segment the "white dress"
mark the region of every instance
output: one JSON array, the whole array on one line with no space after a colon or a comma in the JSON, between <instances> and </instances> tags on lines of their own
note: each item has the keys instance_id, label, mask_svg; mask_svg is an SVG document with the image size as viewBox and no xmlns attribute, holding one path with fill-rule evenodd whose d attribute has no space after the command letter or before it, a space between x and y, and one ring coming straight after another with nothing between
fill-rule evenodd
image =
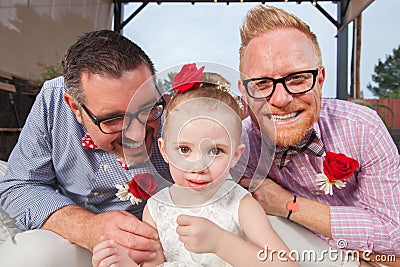
<instances>
[{"instance_id":1,"label":"white dress","mask_svg":"<svg viewBox=\"0 0 400 267\"><path fill-rule=\"evenodd\" d=\"M216 255L211 253L196 254L189 252L179 240L178 234L176 232L177 225L176 221L178 216L182 214L207 218L222 228L240 237L245 239L245 235L240 227L238 213L241 199L249 192L231 180L227 180L221 187L210 201L203 205L192 207L180 207L175 205L171 198L169 187L163 189L147 201L148 210L156 225L166 261L162 266L188 267L199 266L211 266L209 267L232 266Z\"/></svg>"}]
</instances>

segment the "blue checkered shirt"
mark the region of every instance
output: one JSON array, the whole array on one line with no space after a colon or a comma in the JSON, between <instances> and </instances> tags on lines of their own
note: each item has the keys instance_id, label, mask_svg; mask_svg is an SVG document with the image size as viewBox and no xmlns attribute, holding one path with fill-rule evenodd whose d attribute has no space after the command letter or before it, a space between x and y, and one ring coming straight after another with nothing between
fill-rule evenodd
<instances>
[{"instance_id":1,"label":"blue checkered shirt","mask_svg":"<svg viewBox=\"0 0 400 267\"><path fill-rule=\"evenodd\" d=\"M128 201L121 201L115 195L117 191L115 185L124 183L131 180L134 174L143 173L154 173L160 184L160 189L166 185L165 180L160 178L159 174L170 179L168 166L162 158L156 145L154 146L151 160L131 170L124 170L118 162L115 156L102 150L84 149L81 145L81 139L84 134L84 129L77 121L73 113L63 99L63 95L66 90L63 78L59 77L45 83L41 91L38 95L21 133L19 139L8 160L8 169L4 177L0 182L0 205L12 217L16 219L17 226L23 230L40 228L43 223L52 213L65 206L75 204L85 208L95 213L99 213L111 210L127 210L140 218L146 201L134 206Z\"/></svg>"}]
</instances>

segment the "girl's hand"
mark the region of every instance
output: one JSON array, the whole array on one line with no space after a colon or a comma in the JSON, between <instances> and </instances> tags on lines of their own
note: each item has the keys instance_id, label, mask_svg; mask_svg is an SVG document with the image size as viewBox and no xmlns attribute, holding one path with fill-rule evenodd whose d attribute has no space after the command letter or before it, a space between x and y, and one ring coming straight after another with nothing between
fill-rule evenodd
<instances>
[{"instance_id":1,"label":"girl's hand","mask_svg":"<svg viewBox=\"0 0 400 267\"><path fill-rule=\"evenodd\" d=\"M177 219L178 226L176 230L179 236L179 240L184 243L185 248L190 251L194 253L216 253L218 249L219 244L221 243L220 240L225 231L217 225L209 220L205 218L193 216L185 215L180 215Z\"/></svg>"},{"instance_id":2,"label":"girl's hand","mask_svg":"<svg viewBox=\"0 0 400 267\"><path fill-rule=\"evenodd\" d=\"M129 267L138 266L128 255L128 253L119 245L114 241L109 239L106 240L105 236L101 237L102 242L98 244L94 247L93 252L92 263L93 267Z\"/></svg>"},{"instance_id":3,"label":"girl's hand","mask_svg":"<svg viewBox=\"0 0 400 267\"><path fill-rule=\"evenodd\" d=\"M116 266L115 267L119 266L119 258L118 251L116 247L116 243L112 240L105 240L98 244L94 247L93 252L92 263L93 267L105 267L107 266L112 267Z\"/></svg>"}]
</instances>

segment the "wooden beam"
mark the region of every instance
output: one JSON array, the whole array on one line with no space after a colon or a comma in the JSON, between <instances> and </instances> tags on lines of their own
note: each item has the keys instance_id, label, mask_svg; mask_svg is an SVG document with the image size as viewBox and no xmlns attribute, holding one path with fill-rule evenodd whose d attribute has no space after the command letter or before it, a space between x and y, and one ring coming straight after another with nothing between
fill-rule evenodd
<instances>
[{"instance_id":1,"label":"wooden beam","mask_svg":"<svg viewBox=\"0 0 400 267\"><path fill-rule=\"evenodd\" d=\"M0 132L20 132L22 129L23 128L0 128Z\"/></svg>"},{"instance_id":2,"label":"wooden beam","mask_svg":"<svg viewBox=\"0 0 400 267\"><path fill-rule=\"evenodd\" d=\"M0 90L6 90L4 91L14 92L15 94L16 90L16 89L14 85L12 84L1 82L0 83Z\"/></svg>"},{"instance_id":3,"label":"wooden beam","mask_svg":"<svg viewBox=\"0 0 400 267\"><path fill-rule=\"evenodd\" d=\"M12 92L16 92L16 89L14 85L12 84L13 78L12 74L8 72L1 70L0 71L0 90L3 90Z\"/></svg>"},{"instance_id":4,"label":"wooden beam","mask_svg":"<svg viewBox=\"0 0 400 267\"><path fill-rule=\"evenodd\" d=\"M164 1L156 0L117 0L118 2L123 3L155 3L159 4L166 3L192 3L190 4L199 3L213 3L216 1L212 0L199 0L195 1L191 0L162 0ZM271 2L283 2L281 3L287 2L284 0L268 0L264 1L254 0L242 0L244 1L238 0L217 0L217 3L247 3L251 2L256 3L258 2L263 4ZM287 0L288 3L289 2L294 2L299 4L303 2L308 3L311 1L309 0ZM316 0L319 2L333 2L336 0Z\"/></svg>"},{"instance_id":5,"label":"wooden beam","mask_svg":"<svg viewBox=\"0 0 400 267\"><path fill-rule=\"evenodd\" d=\"M0 69L0 78L3 78L8 80L12 80L13 78L11 73L4 71Z\"/></svg>"}]
</instances>

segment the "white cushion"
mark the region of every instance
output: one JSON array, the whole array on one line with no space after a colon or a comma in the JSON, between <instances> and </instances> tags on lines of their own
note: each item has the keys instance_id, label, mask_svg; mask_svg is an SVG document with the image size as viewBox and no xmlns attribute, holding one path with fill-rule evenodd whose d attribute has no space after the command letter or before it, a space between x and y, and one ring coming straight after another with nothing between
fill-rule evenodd
<instances>
[{"instance_id":1,"label":"white cushion","mask_svg":"<svg viewBox=\"0 0 400 267\"><path fill-rule=\"evenodd\" d=\"M18 229L15 224L15 220L9 217L7 213L0 208L0 244L6 240L8 238L12 236L12 237L17 233L22 231ZM7 162L1 161L0 159L0 180L2 179L6 171L7 167Z\"/></svg>"},{"instance_id":2,"label":"white cushion","mask_svg":"<svg viewBox=\"0 0 400 267\"><path fill-rule=\"evenodd\" d=\"M6 171L7 167L7 162L3 161L0 160L0 179L2 179Z\"/></svg>"}]
</instances>

